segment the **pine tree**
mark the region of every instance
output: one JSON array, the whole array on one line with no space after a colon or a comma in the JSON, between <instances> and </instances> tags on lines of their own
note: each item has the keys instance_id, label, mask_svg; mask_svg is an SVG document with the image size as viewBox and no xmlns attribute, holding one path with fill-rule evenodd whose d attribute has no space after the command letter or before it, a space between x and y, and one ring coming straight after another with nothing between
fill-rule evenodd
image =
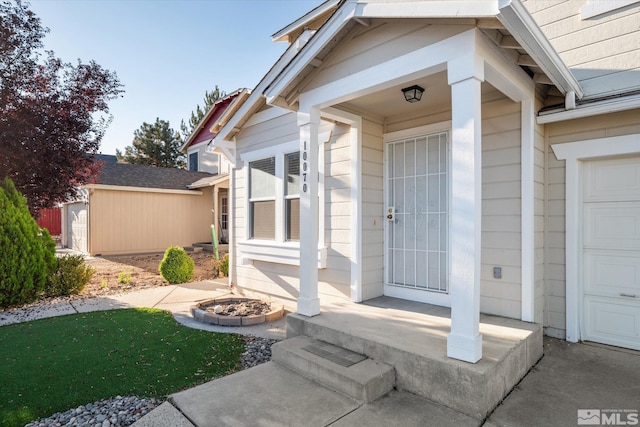
<instances>
[{"instance_id":1,"label":"pine tree","mask_svg":"<svg viewBox=\"0 0 640 427\"><path fill-rule=\"evenodd\" d=\"M125 151L124 155L119 150L115 151L119 161L132 164L140 164L160 167L177 168L186 168L185 154L179 151L182 145L182 139L179 133L172 129L168 121L157 118L155 124L143 123L141 127L134 132L134 137L132 145L125 147Z\"/></svg>"},{"instance_id":2,"label":"pine tree","mask_svg":"<svg viewBox=\"0 0 640 427\"><path fill-rule=\"evenodd\" d=\"M196 129L198 125L214 103L226 96L225 92L220 90L216 84L214 90L205 92L204 100L204 106L202 107L198 104L192 112L187 124L183 119L181 122L180 128L184 140L186 141Z\"/></svg>"}]
</instances>

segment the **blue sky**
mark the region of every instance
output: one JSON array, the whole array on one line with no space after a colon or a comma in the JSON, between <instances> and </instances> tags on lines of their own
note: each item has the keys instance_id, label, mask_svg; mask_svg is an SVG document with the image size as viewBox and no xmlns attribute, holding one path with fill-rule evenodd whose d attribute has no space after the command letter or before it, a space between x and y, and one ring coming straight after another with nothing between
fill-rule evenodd
<instances>
[{"instance_id":1,"label":"blue sky","mask_svg":"<svg viewBox=\"0 0 640 427\"><path fill-rule=\"evenodd\" d=\"M132 142L133 132L145 122L154 122L157 117L168 121L175 130L179 129L181 119L187 120L197 104L203 105L204 92L217 86L228 93L242 87L253 88L286 48L286 43L272 43L270 36L308 11L321 4L321 0L31 0L31 8L50 30L45 39L45 47L67 62L94 60L103 67L116 72L125 90L123 97L110 103L110 110L113 120L102 142L100 151L105 154L115 154L116 148L123 149Z\"/></svg>"}]
</instances>

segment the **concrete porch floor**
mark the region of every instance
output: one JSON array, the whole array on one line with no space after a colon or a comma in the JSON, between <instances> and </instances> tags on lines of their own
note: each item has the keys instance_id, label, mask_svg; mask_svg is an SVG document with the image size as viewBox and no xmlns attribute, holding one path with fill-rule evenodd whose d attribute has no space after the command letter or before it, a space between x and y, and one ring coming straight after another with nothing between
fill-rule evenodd
<instances>
[{"instance_id":1,"label":"concrete porch floor","mask_svg":"<svg viewBox=\"0 0 640 427\"><path fill-rule=\"evenodd\" d=\"M323 306L320 315L311 318L295 314L289 315L287 319L287 338L304 335L365 355L373 360L393 366L396 374L396 388L410 392L482 420L502 399L542 356L543 350L542 329L540 325L489 315L481 315L480 332L483 336L483 358L475 365L446 357L446 339L450 329L450 309L443 307L386 297L380 297L361 304L346 302Z\"/></svg>"}]
</instances>

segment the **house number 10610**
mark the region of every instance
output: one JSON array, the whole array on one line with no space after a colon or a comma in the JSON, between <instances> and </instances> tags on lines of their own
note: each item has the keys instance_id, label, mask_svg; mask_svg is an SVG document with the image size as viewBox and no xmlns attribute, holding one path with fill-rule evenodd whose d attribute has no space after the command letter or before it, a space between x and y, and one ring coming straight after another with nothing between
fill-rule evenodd
<instances>
[{"instance_id":1,"label":"house number 10610","mask_svg":"<svg viewBox=\"0 0 640 427\"><path fill-rule=\"evenodd\" d=\"M302 160L302 192L305 193L307 192L307 172L306 172L308 167L307 162L307 141L303 141Z\"/></svg>"}]
</instances>

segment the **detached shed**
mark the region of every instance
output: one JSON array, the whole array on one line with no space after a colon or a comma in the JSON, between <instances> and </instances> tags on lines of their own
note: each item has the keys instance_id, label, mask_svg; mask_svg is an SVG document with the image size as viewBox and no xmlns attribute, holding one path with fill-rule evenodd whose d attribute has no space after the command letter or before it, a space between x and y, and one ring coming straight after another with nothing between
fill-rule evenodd
<instances>
[{"instance_id":1,"label":"detached shed","mask_svg":"<svg viewBox=\"0 0 640 427\"><path fill-rule=\"evenodd\" d=\"M83 186L83 199L65 205L63 211L63 245L93 255L105 255L159 252L172 245L188 246L194 243L211 240L212 208L213 193L210 188L188 189L194 182L214 176L203 172L191 172L186 170L106 162L95 183Z\"/></svg>"}]
</instances>

